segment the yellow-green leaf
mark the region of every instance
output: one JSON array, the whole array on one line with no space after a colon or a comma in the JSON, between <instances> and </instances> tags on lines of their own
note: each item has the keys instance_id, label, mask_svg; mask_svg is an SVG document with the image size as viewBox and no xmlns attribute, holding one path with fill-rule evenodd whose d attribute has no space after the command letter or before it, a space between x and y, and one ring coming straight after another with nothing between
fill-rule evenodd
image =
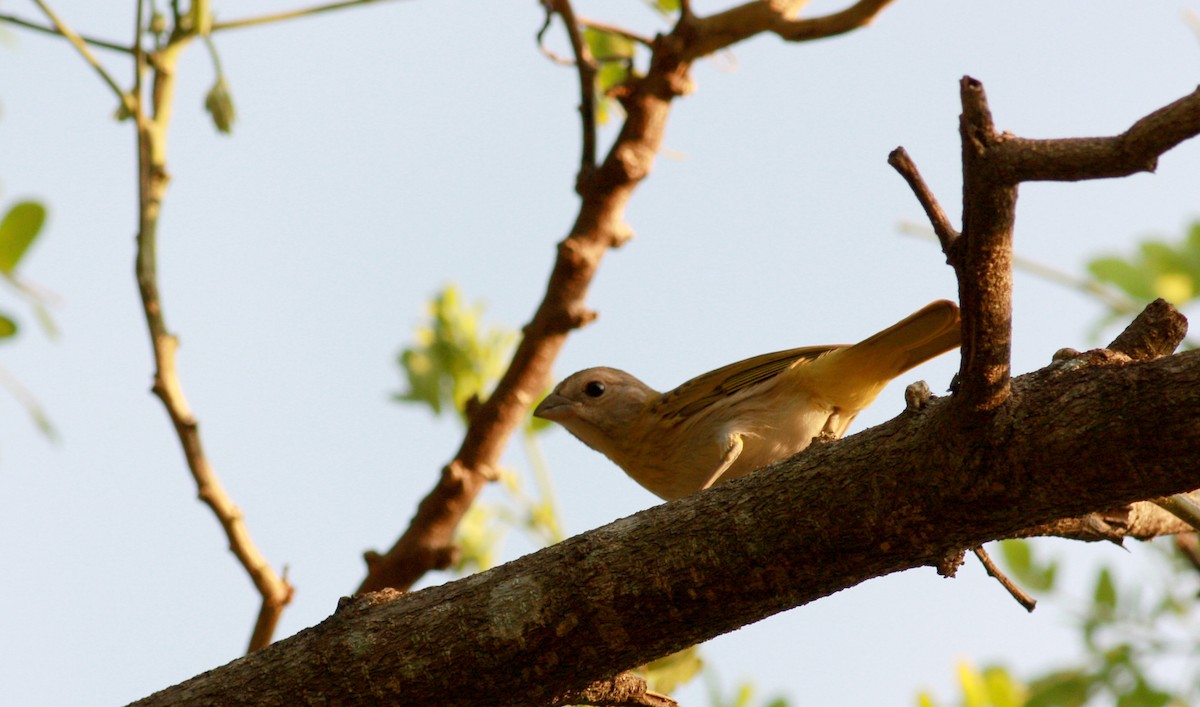
<instances>
[{"instance_id":1,"label":"yellow-green leaf","mask_svg":"<svg viewBox=\"0 0 1200 707\"><path fill-rule=\"evenodd\" d=\"M40 203L29 201L22 201L13 206L0 221L0 272L11 276L18 264L40 232L45 222L46 210Z\"/></svg>"},{"instance_id":2,"label":"yellow-green leaf","mask_svg":"<svg viewBox=\"0 0 1200 707\"><path fill-rule=\"evenodd\" d=\"M0 313L0 339L10 338L16 334L18 330L18 326L14 320Z\"/></svg>"}]
</instances>

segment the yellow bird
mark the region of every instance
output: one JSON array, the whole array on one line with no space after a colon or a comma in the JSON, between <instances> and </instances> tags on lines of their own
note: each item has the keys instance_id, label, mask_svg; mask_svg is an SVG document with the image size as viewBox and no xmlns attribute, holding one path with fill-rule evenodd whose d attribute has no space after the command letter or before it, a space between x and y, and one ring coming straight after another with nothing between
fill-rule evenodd
<instances>
[{"instance_id":1,"label":"yellow bird","mask_svg":"<svg viewBox=\"0 0 1200 707\"><path fill-rule=\"evenodd\" d=\"M626 372L604 367L585 369L566 378L535 408L533 415L558 423L587 445L607 456L643 487L665 500L675 499L747 473L803 450L821 432L840 438L856 415L869 405L889 381L908 370L960 345L959 311L954 302L939 300L858 344L805 347L756 356L695 377L671 391L661 394Z\"/></svg>"}]
</instances>

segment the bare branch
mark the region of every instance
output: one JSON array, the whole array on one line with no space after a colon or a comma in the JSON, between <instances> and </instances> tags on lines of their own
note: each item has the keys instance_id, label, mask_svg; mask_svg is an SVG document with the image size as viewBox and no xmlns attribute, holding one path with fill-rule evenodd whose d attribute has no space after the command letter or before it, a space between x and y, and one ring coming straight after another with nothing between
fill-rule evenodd
<instances>
[{"instance_id":1,"label":"bare branch","mask_svg":"<svg viewBox=\"0 0 1200 707\"><path fill-rule=\"evenodd\" d=\"M836 36L868 25L892 0L860 0L848 8L834 14L808 19L794 19L793 15L804 3L794 2L750 2L707 17L697 17L684 12L680 22L687 24L695 37L688 47L689 56L694 59L707 55L763 32L771 32L788 41L808 41Z\"/></svg>"},{"instance_id":2,"label":"bare branch","mask_svg":"<svg viewBox=\"0 0 1200 707\"><path fill-rule=\"evenodd\" d=\"M337 10L380 2L384 0L344 0L342 1L255 17L212 23L211 31L227 30L276 23L287 20L306 17Z\"/></svg>"},{"instance_id":3,"label":"bare branch","mask_svg":"<svg viewBox=\"0 0 1200 707\"><path fill-rule=\"evenodd\" d=\"M1135 123L1128 131L1112 138L1029 140L996 131L981 82L965 76L960 84L963 112L960 121L963 163L964 195L962 237L953 243L948 255L958 277L963 321L963 341L960 380L963 404L974 411L995 411L1009 396L1011 323L1012 243L1018 183L1033 180L1076 180L1119 176L1154 168L1159 155L1187 138L1200 134L1200 90L1155 111Z\"/></svg>"},{"instance_id":4,"label":"bare branch","mask_svg":"<svg viewBox=\"0 0 1200 707\"><path fill-rule=\"evenodd\" d=\"M581 190L586 181L590 179L596 167L596 109L595 104L596 84L596 66L586 43L583 39L570 0L551 0L555 12L562 18L572 49L579 78L580 98L579 110L582 124L582 145L580 167L577 179L577 191Z\"/></svg>"},{"instance_id":5,"label":"bare branch","mask_svg":"<svg viewBox=\"0 0 1200 707\"><path fill-rule=\"evenodd\" d=\"M166 162L168 128L172 114L177 62L183 48L196 36L194 32L176 31L167 45L157 52L153 62L152 115L145 115L140 100L132 102L138 141L139 219L135 272L155 362L152 391L161 401L172 422L197 489L199 499L211 509L226 535L230 549L248 574L261 597L260 611L247 650L255 651L268 645L283 609L292 599L293 587L275 572L252 540L242 514L223 487L203 448L198 424L186 400L176 366L177 337L167 327L158 288L157 267L157 240L159 216L169 181ZM134 71L146 70L140 64Z\"/></svg>"},{"instance_id":6,"label":"bare branch","mask_svg":"<svg viewBox=\"0 0 1200 707\"><path fill-rule=\"evenodd\" d=\"M1158 157L1183 141L1200 134L1200 87L1192 93L1140 119L1124 132L1113 137L1036 140L1008 136L1001 144L999 156L1011 170L1013 181L1074 181L1127 176L1139 172L1156 170Z\"/></svg>"},{"instance_id":7,"label":"bare branch","mask_svg":"<svg viewBox=\"0 0 1200 707\"><path fill-rule=\"evenodd\" d=\"M39 32L59 36L66 36L55 27L42 25L8 14L0 13L0 23L7 23L19 26ZM84 35L78 35L81 40L88 45L117 52L128 53L132 51L130 47Z\"/></svg>"},{"instance_id":8,"label":"bare branch","mask_svg":"<svg viewBox=\"0 0 1200 707\"><path fill-rule=\"evenodd\" d=\"M963 202L962 236L947 255L957 274L962 314L963 338L959 383L962 403L969 411L993 411L1006 401L1010 393L1010 364L1012 317L1012 242L1017 191L1015 183L1005 178L995 160L990 158L995 145L1003 139L996 133L982 84L965 76L959 85L963 110L960 120L963 173Z\"/></svg>"},{"instance_id":9,"label":"bare branch","mask_svg":"<svg viewBox=\"0 0 1200 707\"><path fill-rule=\"evenodd\" d=\"M943 252L949 255L953 245L961 234L953 227L944 211L924 181L915 165L903 147L898 147L889 154L888 163L896 169L907 182L927 215L942 247Z\"/></svg>"},{"instance_id":10,"label":"bare branch","mask_svg":"<svg viewBox=\"0 0 1200 707\"><path fill-rule=\"evenodd\" d=\"M77 50L112 90L124 107L132 113L133 109L133 101L130 95L121 88L94 55L83 38L63 22L53 10L42 0L33 0L52 23L58 33L64 36Z\"/></svg>"},{"instance_id":11,"label":"bare branch","mask_svg":"<svg viewBox=\"0 0 1200 707\"><path fill-rule=\"evenodd\" d=\"M1012 597L1028 611L1032 613L1038 602L1014 582L995 565L990 556L981 546L974 548L973 552L983 565L989 576L995 578L1009 593Z\"/></svg>"}]
</instances>

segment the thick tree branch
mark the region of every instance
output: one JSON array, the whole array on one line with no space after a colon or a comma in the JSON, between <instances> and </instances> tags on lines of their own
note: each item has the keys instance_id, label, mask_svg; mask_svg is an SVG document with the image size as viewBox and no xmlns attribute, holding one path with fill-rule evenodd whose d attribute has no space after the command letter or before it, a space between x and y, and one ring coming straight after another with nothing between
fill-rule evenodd
<instances>
[{"instance_id":1,"label":"thick tree branch","mask_svg":"<svg viewBox=\"0 0 1200 707\"><path fill-rule=\"evenodd\" d=\"M963 406L970 411L993 411L1008 399L1010 382L1012 262L1012 246L1017 187L990 156L1001 137L996 133L982 84L968 77L960 83L963 112L960 119L963 172L963 201L962 234L947 255L957 274L963 331L962 356L958 393Z\"/></svg>"},{"instance_id":2,"label":"thick tree branch","mask_svg":"<svg viewBox=\"0 0 1200 707\"><path fill-rule=\"evenodd\" d=\"M1199 480L1200 351L1148 362L1096 357L1076 366L1054 366L1018 379L1004 414L982 429L947 397L835 444L817 445L789 460L701 493L645 511L478 575L410 594L364 597L313 629L142 701L142 705L238 703L269 704L318 694L326 701L353 704L369 699L413 704L488 705L546 704L584 684L881 575L936 563L952 550L1010 536L1033 523L1043 523L1193 489ZM460 679L468 665L473 679Z\"/></svg>"}]
</instances>

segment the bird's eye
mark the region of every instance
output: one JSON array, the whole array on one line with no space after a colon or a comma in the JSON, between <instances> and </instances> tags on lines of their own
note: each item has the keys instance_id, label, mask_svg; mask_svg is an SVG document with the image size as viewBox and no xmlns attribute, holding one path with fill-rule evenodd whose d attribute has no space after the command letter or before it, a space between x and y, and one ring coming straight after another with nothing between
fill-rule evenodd
<instances>
[{"instance_id":1,"label":"bird's eye","mask_svg":"<svg viewBox=\"0 0 1200 707\"><path fill-rule=\"evenodd\" d=\"M598 380L594 380L587 383L584 388L585 394L593 398L598 398L604 394L606 390L605 384Z\"/></svg>"}]
</instances>

